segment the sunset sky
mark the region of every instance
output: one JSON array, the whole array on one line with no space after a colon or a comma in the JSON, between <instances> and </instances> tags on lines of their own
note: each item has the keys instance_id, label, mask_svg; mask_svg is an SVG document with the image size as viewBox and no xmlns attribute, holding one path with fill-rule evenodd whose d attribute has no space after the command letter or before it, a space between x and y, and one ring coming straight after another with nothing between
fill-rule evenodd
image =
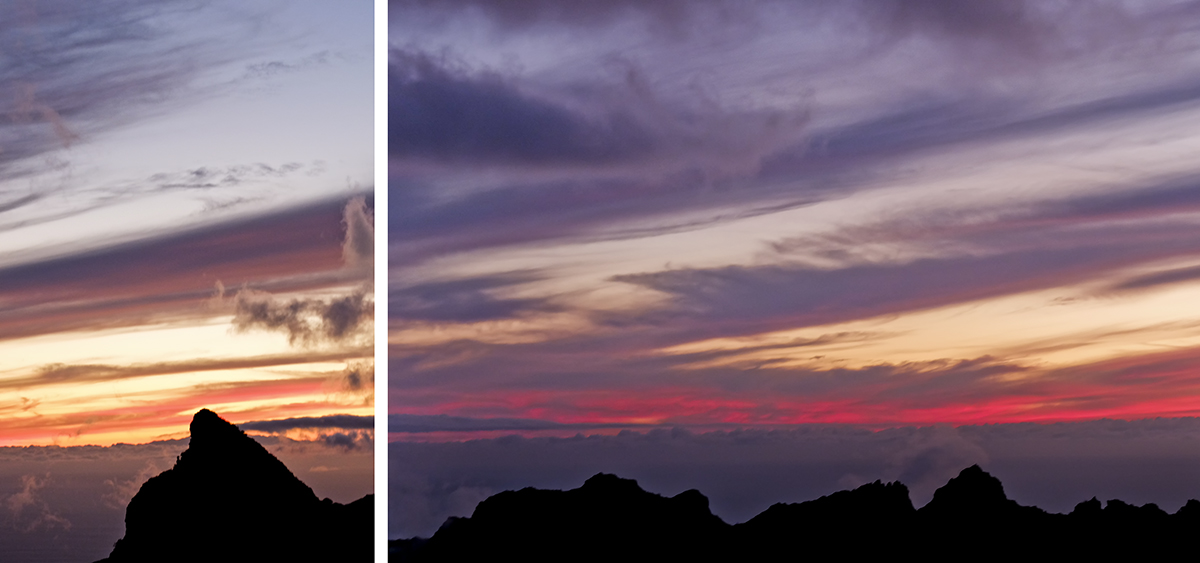
<instances>
[{"instance_id":1,"label":"sunset sky","mask_svg":"<svg viewBox=\"0 0 1200 563\"><path fill-rule=\"evenodd\" d=\"M191 414L206 406L234 423L342 414L373 415L373 3L342 3L139 1L68 2L15 0L6 3L0 32L0 210L0 445L106 445L186 437Z\"/></svg>"},{"instance_id":2,"label":"sunset sky","mask_svg":"<svg viewBox=\"0 0 1200 563\"><path fill-rule=\"evenodd\" d=\"M389 382L390 440L416 443L516 434L562 436L673 427L695 431L837 423L871 428L1200 416L1200 71L1200 2L714 1L602 2L401 0L389 5ZM423 460L427 478L452 471ZM500 482L456 483L476 493Z\"/></svg>"}]
</instances>

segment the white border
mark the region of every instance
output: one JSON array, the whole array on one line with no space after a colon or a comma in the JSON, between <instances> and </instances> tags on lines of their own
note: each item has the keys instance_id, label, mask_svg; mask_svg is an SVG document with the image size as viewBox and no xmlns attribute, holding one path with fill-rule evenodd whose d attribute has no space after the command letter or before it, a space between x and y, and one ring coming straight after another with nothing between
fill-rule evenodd
<instances>
[{"instance_id":1,"label":"white border","mask_svg":"<svg viewBox=\"0 0 1200 563\"><path fill-rule=\"evenodd\" d=\"M388 334L388 287L387 283L388 263L388 190L387 129L388 119L387 89L388 51L388 0L375 0L374 23L374 194L375 256L374 260L375 314L375 422L374 445L374 548L376 562L387 562L387 549L388 475L387 436L388 388L387 384Z\"/></svg>"}]
</instances>

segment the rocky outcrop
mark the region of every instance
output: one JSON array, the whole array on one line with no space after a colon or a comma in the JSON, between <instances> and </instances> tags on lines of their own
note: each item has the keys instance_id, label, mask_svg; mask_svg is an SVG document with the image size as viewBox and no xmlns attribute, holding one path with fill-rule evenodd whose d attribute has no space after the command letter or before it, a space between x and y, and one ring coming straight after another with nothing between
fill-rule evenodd
<instances>
[{"instance_id":1,"label":"rocky outcrop","mask_svg":"<svg viewBox=\"0 0 1200 563\"><path fill-rule=\"evenodd\" d=\"M235 426L206 409L196 413L191 423L189 446L170 469L148 480L131 500L126 511L126 532L103 563L182 561L288 561L372 561L373 494L346 505L320 499L281 462Z\"/></svg>"},{"instance_id":2,"label":"rocky outcrop","mask_svg":"<svg viewBox=\"0 0 1200 563\"><path fill-rule=\"evenodd\" d=\"M505 560L500 554L509 554L515 561L693 561L711 556L714 548L725 545L729 526L710 512L707 498L693 489L668 498L642 490L635 481L600 473L585 482L581 488L566 491L527 489L499 493L480 503L471 518L452 519L442 526L434 537L420 546L418 560L457 561Z\"/></svg>"},{"instance_id":3,"label":"rocky outcrop","mask_svg":"<svg viewBox=\"0 0 1200 563\"><path fill-rule=\"evenodd\" d=\"M390 542L391 561L420 562L493 560L550 561L818 561L838 560L1009 561L1114 560L1159 560L1191 552L1192 535L1200 521L1200 502L1190 501L1175 514L1168 514L1152 504L1139 507L1111 499L1104 508L1096 498L1079 504L1070 514L1053 514L1009 500L1000 481L977 466L969 467L936 491L931 502L915 510L904 484L876 482L802 503L774 505L747 522L730 526L711 513L706 497L692 490L668 499L642 490L634 481L603 474L590 478L581 488L567 491L528 489L499 493L480 503L470 518L451 518L429 539L415 538Z\"/></svg>"}]
</instances>

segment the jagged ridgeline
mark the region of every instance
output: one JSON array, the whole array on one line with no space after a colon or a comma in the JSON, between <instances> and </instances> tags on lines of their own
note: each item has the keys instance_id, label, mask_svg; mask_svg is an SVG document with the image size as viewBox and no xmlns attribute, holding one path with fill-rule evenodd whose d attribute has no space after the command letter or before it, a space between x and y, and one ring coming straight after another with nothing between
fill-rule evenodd
<instances>
[{"instance_id":1,"label":"jagged ridgeline","mask_svg":"<svg viewBox=\"0 0 1200 563\"><path fill-rule=\"evenodd\" d=\"M1175 514L1168 514L1152 504L1139 507L1111 499L1104 508L1096 498L1081 503L1069 514L1055 514L1008 499L999 480L973 465L936 491L932 500L919 510L913 507L906 485L879 481L798 504L776 504L745 523L730 525L711 513L707 498L694 489L669 498L644 491L633 481L602 473L592 477L577 489L567 491L530 489L502 492L481 502L469 518L450 518L431 538L390 541L390 561L418 562L519 560L524 561L870 561L874 560L963 561L1025 561L1130 560L1195 558L1195 535L1200 532L1200 502L1191 500Z\"/></svg>"},{"instance_id":2,"label":"jagged ridgeline","mask_svg":"<svg viewBox=\"0 0 1200 563\"><path fill-rule=\"evenodd\" d=\"M207 409L197 412L191 422L189 446L170 469L148 480L127 506L125 536L117 541L109 557L97 563L150 562L335 562L373 561L373 494L346 505L318 499L311 488L294 476L285 465L242 431Z\"/></svg>"}]
</instances>

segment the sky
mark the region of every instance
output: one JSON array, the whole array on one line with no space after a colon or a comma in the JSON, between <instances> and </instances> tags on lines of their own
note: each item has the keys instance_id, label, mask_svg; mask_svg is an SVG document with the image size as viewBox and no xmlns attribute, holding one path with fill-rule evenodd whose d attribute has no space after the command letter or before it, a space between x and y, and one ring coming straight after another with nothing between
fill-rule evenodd
<instances>
[{"instance_id":1,"label":"sky","mask_svg":"<svg viewBox=\"0 0 1200 563\"><path fill-rule=\"evenodd\" d=\"M0 461L0 542L52 560L101 558L121 534L125 495L105 504L116 483L131 491L173 462L172 444L186 444L192 414L205 407L273 446L325 448L326 460L301 456L291 469L303 478L325 479L325 495L346 503L372 491L370 446L374 419L374 3L298 3L282 1L0 0L0 181ZM60 552L95 535L92 551Z\"/></svg>"},{"instance_id":2,"label":"sky","mask_svg":"<svg viewBox=\"0 0 1200 563\"><path fill-rule=\"evenodd\" d=\"M0 207L0 445L106 445L185 437L192 413L206 406L233 422L344 414L371 416L373 199L372 4L349 9L275 2L17 2L0 26L0 81L12 87L0 102Z\"/></svg>"},{"instance_id":3,"label":"sky","mask_svg":"<svg viewBox=\"0 0 1200 563\"><path fill-rule=\"evenodd\" d=\"M957 427L981 453L994 451L978 429L1067 428L1088 436L1089 450L1047 448L1047 482L1089 459L1137 459L1100 421L1189 420L1200 412L1200 125L1200 3L1188 1L1008 2L902 1L601 1L597 2L401 0L389 2L388 215L389 389L392 495L439 506L423 516L392 503L393 537L431 533L443 517L470 511L453 503L503 486L578 485L547 477L534 460L559 459L580 474L605 464L562 441L576 434L617 441L674 428L716 441L730 432L777 432L803 442L811 425L875 432ZM531 443L523 471L445 477L457 464L515 434ZM680 452L673 466L718 476L715 446ZM1154 502L1182 504L1200 483L1178 478ZM870 471L846 470L828 486L886 477L882 460ZM458 452L441 467L415 459L439 448ZM614 449L628 468L654 449ZM1186 442L1196 431L1183 422L1161 430ZM866 437L843 447L879 460ZM1148 477L1130 469L1104 478L1129 481ZM1024 503L1066 502L1032 494Z\"/></svg>"}]
</instances>

